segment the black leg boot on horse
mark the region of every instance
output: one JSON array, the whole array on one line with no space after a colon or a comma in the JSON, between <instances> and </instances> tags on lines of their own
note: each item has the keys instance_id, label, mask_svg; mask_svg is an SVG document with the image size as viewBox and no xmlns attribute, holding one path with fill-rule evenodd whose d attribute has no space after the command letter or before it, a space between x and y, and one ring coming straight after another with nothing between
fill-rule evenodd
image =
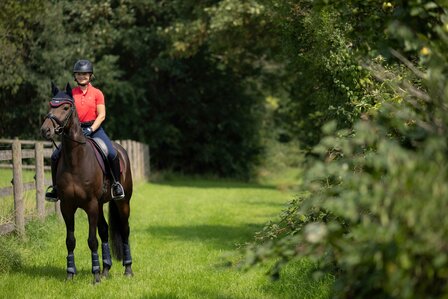
<instances>
[{"instance_id":1,"label":"black leg boot on horse","mask_svg":"<svg viewBox=\"0 0 448 299\"><path fill-rule=\"evenodd\" d=\"M124 198L125 196L124 190L120 182L120 165L118 153L114 158L109 161L111 168L111 174L113 181L111 188L112 198L112 199L116 200L120 200Z\"/></svg>"}]
</instances>

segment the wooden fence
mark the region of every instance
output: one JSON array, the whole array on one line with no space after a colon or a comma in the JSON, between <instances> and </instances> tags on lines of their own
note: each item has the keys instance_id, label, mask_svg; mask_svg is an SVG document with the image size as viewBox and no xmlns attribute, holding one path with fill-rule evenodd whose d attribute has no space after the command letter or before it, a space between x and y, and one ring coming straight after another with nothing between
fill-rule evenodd
<instances>
[{"instance_id":1,"label":"wooden fence","mask_svg":"<svg viewBox=\"0 0 448 299\"><path fill-rule=\"evenodd\" d=\"M23 140L15 139L11 140L5 139L0 139L0 167L12 168L12 186L0 188L0 200L5 200L5 197L13 195L14 205L14 223L8 223L0 224L0 235L9 233L14 231L21 236L25 236L25 223L29 216L25 215L24 192L36 189L36 200L35 213L39 219L43 219L53 211L60 214L59 202L55 203L53 208L46 210L45 205L45 188L52 183L45 179L45 170L50 170L49 161L54 148L50 142ZM144 180L150 176L149 146L129 139L116 141L125 148L129 155L134 182ZM35 169L34 182L23 182L22 169ZM23 164L24 158L27 163Z\"/></svg>"}]
</instances>

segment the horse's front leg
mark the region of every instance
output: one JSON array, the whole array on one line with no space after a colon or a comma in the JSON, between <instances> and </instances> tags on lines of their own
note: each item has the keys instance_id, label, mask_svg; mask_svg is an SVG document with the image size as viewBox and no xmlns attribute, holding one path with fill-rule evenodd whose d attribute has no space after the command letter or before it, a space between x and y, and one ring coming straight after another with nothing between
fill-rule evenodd
<instances>
[{"instance_id":1,"label":"horse's front leg","mask_svg":"<svg viewBox=\"0 0 448 299\"><path fill-rule=\"evenodd\" d=\"M105 219L103 209L103 205L100 205L99 208L98 231L102 244L102 257L103 265L102 276L104 277L108 277L110 268L111 268L112 264L112 262L110 248L108 241L109 237L108 229L108 225Z\"/></svg>"},{"instance_id":2,"label":"horse's front leg","mask_svg":"<svg viewBox=\"0 0 448 299\"><path fill-rule=\"evenodd\" d=\"M100 268L98 252L98 240L96 234L97 225L98 221L98 204L96 199L92 199L90 202L90 207L86 211L88 216L89 226L89 231L88 244L91 251L92 263L92 272L94 276L93 283L100 283Z\"/></svg>"},{"instance_id":3,"label":"horse's front leg","mask_svg":"<svg viewBox=\"0 0 448 299\"><path fill-rule=\"evenodd\" d=\"M62 204L61 209L66 226L66 246L68 254L67 257L67 279L71 281L76 273L76 269L74 257L74 250L76 245L76 241L74 233L74 218L75 210L73 209L65 208Z\"/></svg>"}]
</instances>

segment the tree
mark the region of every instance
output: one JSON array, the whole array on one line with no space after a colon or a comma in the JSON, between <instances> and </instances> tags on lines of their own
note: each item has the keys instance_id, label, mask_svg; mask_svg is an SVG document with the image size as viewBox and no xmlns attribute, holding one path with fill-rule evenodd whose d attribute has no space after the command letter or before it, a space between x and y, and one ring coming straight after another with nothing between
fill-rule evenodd
<instances>
[{"instance_id":1,"label":"tree","mask_svg":"<svg viewBox=\"0 0 448 299\"><path fill-rule=\"evenodd\" d=\"M0 61L2 65L0 72L2 79L0 83L0 93L1 103L0 116L2 123L0 130L0 136L7 137L19 136L24 137L35 137L46 109L44 102L48 100L51 79L62 75L65 64L65 56L69 51L60 16L62 11L60 4L53 5L47 1L28 1L24 2L10 1L3 1L0 5Z\"/></svg>"}]
</instances>

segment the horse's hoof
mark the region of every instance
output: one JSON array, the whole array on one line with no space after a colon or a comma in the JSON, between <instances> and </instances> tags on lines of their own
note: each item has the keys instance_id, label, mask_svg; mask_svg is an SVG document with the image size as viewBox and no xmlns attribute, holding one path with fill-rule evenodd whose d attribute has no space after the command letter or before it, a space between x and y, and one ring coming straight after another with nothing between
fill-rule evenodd
<instances>
[{"instance_id":1,"label":"horse's hoof","mask_svg":"<svg viewBox=\"0 0 448 299\"><path fill-rule=\"evenodd\" d=\"M70 281L74 279L74 273L67 273L67 279L66 277L67 281Z\"/></svg>"},{"instance_id":2,"label":"horse's hoof","mask_svg":"<svg viewBox=\"0 0 448 299\"><path fill-rule=\"evenodd\" d=\"M109 268L107 267L105 267L102 272L102 277L104 278L108 278L109 276Z\"/></svg>"},{"instance_id":3,"label":"horse's hoof","mask_svg":"<svg viewBox=\"0 0 448 299\"><path fill-rule=\"evenodd\" d=\"M133 275L132 269L130 265L128 266L126 266L124 274L126 277L132 277Z\"/></svg>"},{"instance_id":4,"label":"horse's hoof","mask_svg":"<svg viewBox=\"0 0 448 299\"><path fill-rule=\"evenodd\" d=\"M101 282L99 271L98 273L94 273L94 275L93 284L97 284Z\"/></svg>"}]
</instances>

